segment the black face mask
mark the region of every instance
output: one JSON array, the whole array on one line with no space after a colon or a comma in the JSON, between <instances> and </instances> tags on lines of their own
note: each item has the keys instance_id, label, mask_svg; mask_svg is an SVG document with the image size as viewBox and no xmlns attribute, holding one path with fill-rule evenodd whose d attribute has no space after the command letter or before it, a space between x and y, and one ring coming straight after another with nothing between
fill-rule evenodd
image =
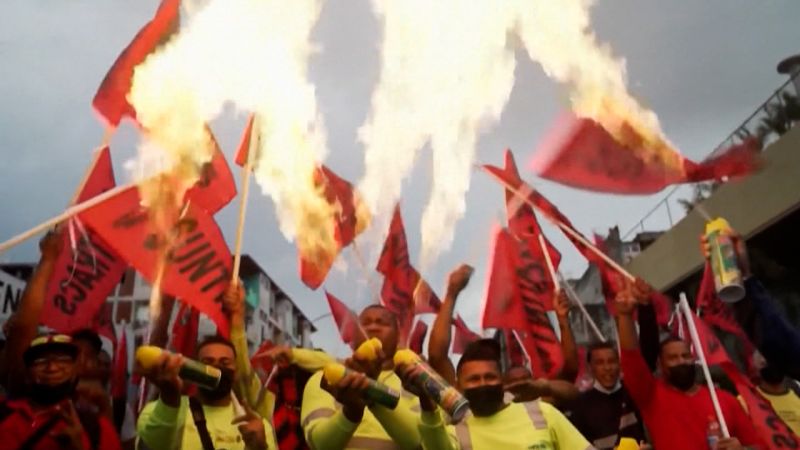
<instances>
[{"instance_id":1,"label":"black face mask","mask_svg":"<svg viewBox=\"0 0 800 450\"><path fill-rule=\"evenodd\" d=\"M760 377L765 383L773 385L777 385L782 383L784 379L784 374L780 371L771 366L767 366L760 370Z\"/></svg>"},{"instance_id":2,"label":"black face mask","mask_svg":"<svg viewBox=\"0 0 800 450\"><path fill-rule=\"evenodd\" d=\"M28 396L33 402L39 405L46 406L54 405L70 397L74 394L77 384L77 380L69 380L57 385L50 385L34 383L30 385Z\"/></svg>"},{"instance_id":3,"label":"black face mask","mask_svg":"<svg viewBox=\"0 0 800 450\"><path fill-rule=\"evenodd\" d=\"M234 372L232 369L224 368L220 368L221 376L219 383L216 388L212 389L199 388L198 389L204 398L210 401L215 401L220 400L230 395L233 386L234 378Z\"/></svg>"},{"instance_id":4,"label":"black face mask","mask_svg":"<svg viewBox=\"0 0 800 450\"><path fill-rule=\"evenodd\" d=\"M490 416L500 410L503 404L504 392L502 384L496 384L494 385L485 385L464 390L464 395L469 402L470 408L475 416L482 417Z\"/></svg>"},{"instance_id":5,"label":"black face mask","mask_svg":"<svg viewBox=\"0 0 800 450\"><path fill-rule=\"evenodd\" d=\"M687 391L695 384L696 374L696 368L695 364L679 364L668 369L667 380L670 385L682 391Z\"/></svg>"}]
</instances>

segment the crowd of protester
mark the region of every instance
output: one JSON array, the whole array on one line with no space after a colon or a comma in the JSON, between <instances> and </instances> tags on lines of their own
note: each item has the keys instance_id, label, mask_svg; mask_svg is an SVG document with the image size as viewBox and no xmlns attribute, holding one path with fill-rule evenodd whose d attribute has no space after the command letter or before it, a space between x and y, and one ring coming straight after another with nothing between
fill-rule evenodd
<instances>
[{"instance_id":1,"label":"crowd of protester","mask_svg":"<svg viewBox=\"0 0 800 450\"><path fill-rule=\"evenodd\" d=\"M231 325L230 339L211 335L200 340L193 355L164 353L153 367L137 366L135 372L148 383L147 400L137 412L137 398L112 398L109 388L112 361L96 331L85 329L70 334L37 334L45 287L59 250L57 240L46 236L41 245L42 257L29 282L15 314L5 325L1 358L0 449L43 449L99 450L130 449L318 449L454 449L614 449L627 437L638 447L662 450L767 448L735 393L715 388L730 436L708 441L716 416L709 388L701 380L689 342L658 329L648 286L640 280L626 284L614 300L618 342L599 342L586 349L586 363L594 384L581 393L575 385L579 353L569 325L570 305L562 291L554 299L565 363L557 379L534 378L529 368L519 364L503 370L503 352L495 339L478 339L469 344L454 366L449 354L455 302L469 282L470 271L462 267L451 273L442 306L434 322L425 361L468 400L471 412L457 424L439 407L429 391L414 384L415 367L394 365L393 358L400 344L398 318L383 305L369 305L358 315L363 339L378 338L382 345L377 357L366 359L356 353L341 362L350 370L333 386L325 380L322 369L336 359L319 350L278 346L265 352L277 367L268 391L251 361L245 333L245 294L241 284L231 284L223 300ZM800 435L800 398L795 378L800 372L800 333L779 314L767 292L752 275L746 280L747 299L736 305L741 324L764 357L757 381L759 391L793 432ZM181 368L186 357L221 370L221 382L213 389L194 386L181 377ZM364 397L373 380L401 393L394 410Z\"/></svg>"}]
</instances>

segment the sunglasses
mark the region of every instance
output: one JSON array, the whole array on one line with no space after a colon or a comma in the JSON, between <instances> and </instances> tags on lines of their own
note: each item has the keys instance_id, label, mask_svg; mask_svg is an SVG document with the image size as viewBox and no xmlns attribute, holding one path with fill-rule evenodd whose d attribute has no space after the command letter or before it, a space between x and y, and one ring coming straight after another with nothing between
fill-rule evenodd
<instances>
[{"instance_id":1,"label":"sunglasses","mask_svg":"<svg viewBox=\"0 0 800 450\"><path fill-rule=\"evenodd\" d=\"M31 362L31 367L37 369L45 368L50 364L52 364L59 367L63 367L72 364L75 362L74 358L68 355L53 355L55 356L42 357L35 359Z\"/></svg>"}]
</instances>

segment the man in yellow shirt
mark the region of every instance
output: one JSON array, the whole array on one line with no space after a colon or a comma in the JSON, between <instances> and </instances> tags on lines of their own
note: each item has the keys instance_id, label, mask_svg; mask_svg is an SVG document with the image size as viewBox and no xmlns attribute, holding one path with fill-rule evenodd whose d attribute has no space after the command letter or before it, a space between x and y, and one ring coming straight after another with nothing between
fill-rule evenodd
<instances>
[{"instance_id":1,"label":"man in yellow shirt","mask_svg":"<svg viewBox=\"0 0 800 450\"><path fill-rule=\"evenodd\" d=\"M458 389L462 392L470 403L472 414L448 431L445 427L442 413L425 394L420 392L422 412L420 416L419 427L424 450L581 450L594 448L556 408L539 400L529 402L505 403L500 364L500 351L498 343L491 339L482 339L469 344L456 367ZM404 367L399 369L404 379L413 374L413 370Z\"/></svg>"},{"instance_id":2,"label":"man in yellow shirt","mask_svg":"<svg viewBox=\"0 0 800 450\"><path fill-rule=\"evenodd\" d=\"M768 365L760 370L760 382L758 386L758 390L767 401L769 401L776 414L787 424L796 435L800 436L800 396L798 396L798 387L796 381L787 378L783 372L772 366Z\"/></svg>"},{"instance_id":3,"label":"man in yellow shirt","mask_svg":"<svg viewBox=\"0 0 800 450\"><path fill-rule=\"evenodd\" d=\"M223 375L216 389L199 388L196 397L182 396L183 382L178 373L185 357L178 354L162 354L159 363L151 370L138 369L146 379L159 388L160 398L146 405L139 417L137 424L139 449L192 450L277 450L273 429L269 421L250 409L237 408L232 389L239 373L236 362L239 355L230 341L218 336L211 336L198 345L196 359L205 364L219 368ZM243 301L244 293L240 284L232 284L226 293L225 303L229 306ZM246 361L246 343L244 349ZM233 317L233 322L239 322Z\"/></svg>"},{"instance_id":4,"label":"man in yellow shirt","mask_svg":"<svg viewBox=\"0 0 800 450\"><path fill-rule=\"evenodd\" d=\"M402 390L401 380L393 371L393 359L398 339L398 323L395 315L381 305L371 305L363 310L359 317L360 325L368 338L377 337L382 342L383 353L374 361L363 361L354 356L344 363L350 370L335 387L326 385L320 370L310 378L305 387L302 404L301 418L308 445L315 450L375 450L418 449L420 444L420 435L416 425L419 414L419 400L414 396ZM398 406L393 411L378 404L368 404L362 397L370 378L402 393Z\"/></svg>"}]
</instances>

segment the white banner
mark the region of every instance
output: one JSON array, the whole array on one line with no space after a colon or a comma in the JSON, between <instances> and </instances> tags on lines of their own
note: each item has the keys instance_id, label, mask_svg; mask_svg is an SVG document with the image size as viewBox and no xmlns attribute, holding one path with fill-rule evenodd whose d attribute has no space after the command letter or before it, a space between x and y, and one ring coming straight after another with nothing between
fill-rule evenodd
<instances>
[{"instance_id":1,"label":"white banner","mask_svg":"<svg viewBox=\"0 0 800 450\"><path fill-rule=\"evenodd\" d=\"M1 270L0 271L0 323L5 322L17 308L21 299L22 293L27 283Z\"/></svg>"}]
</instances>

